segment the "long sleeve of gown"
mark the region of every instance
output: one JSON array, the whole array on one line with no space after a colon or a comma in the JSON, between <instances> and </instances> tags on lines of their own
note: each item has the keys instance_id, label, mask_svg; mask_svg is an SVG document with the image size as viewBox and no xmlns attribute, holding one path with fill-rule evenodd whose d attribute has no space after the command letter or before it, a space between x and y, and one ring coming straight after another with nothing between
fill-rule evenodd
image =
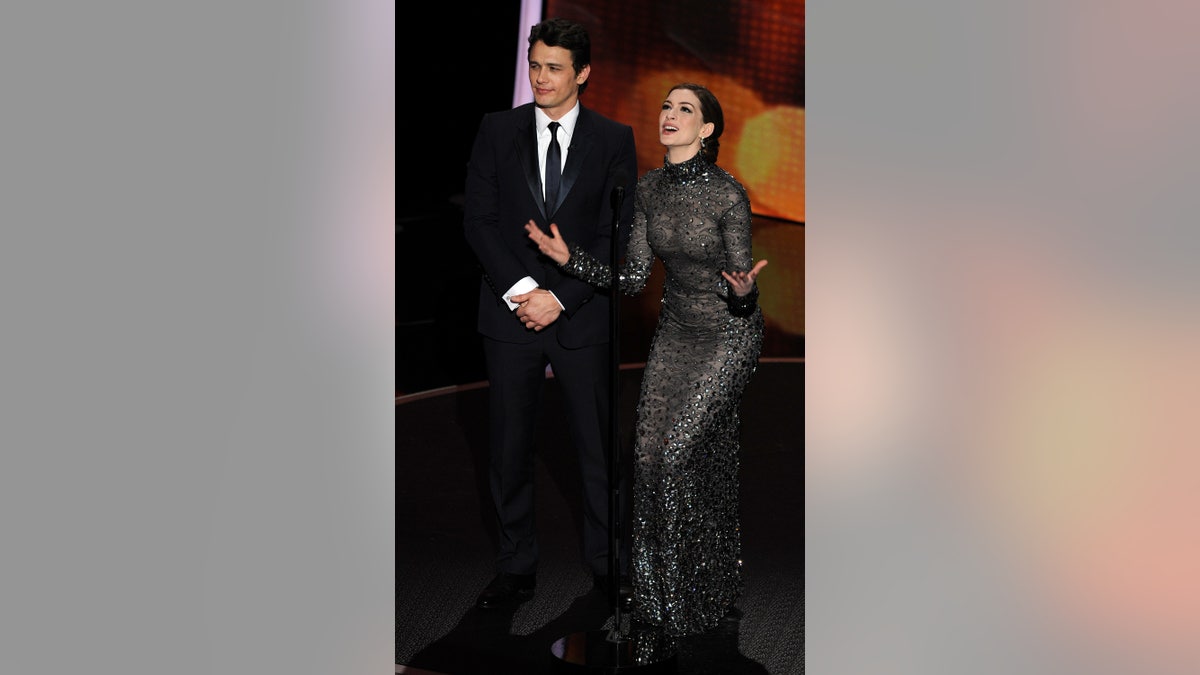
<instances>
[{"instance_id":1,"label":"long sleeve of gown","mask_svg":"<svg viewBox=\"0 0 1200 675\"><path fill-rule=\"evenodd\" d=\"M726 252L726 269L731 272L738 271L746 272L752 268L753 260L751 248L751 231L752 217L748 200L743 200L734 204L721 219L721 230ZM728 303L732 314L741 317L751 316L757 306L759 291L756 283L750 292L743 296L736 295L726 281Z\"/></svg>"},{"instance_id":2,"label":"long sleeve of gown","mask_svg":"<svg viewBox=\"0 0 1200 675\"><path fill-rule=\"evenodd\" d=\"M648 242L647 233L647 217L639 198L635 198L635 215L624 261L619 271L619 280L621 291L627 295L637 295L644 288L650 273L654 259L654 255ZM567 273L600 288L610 288L612 280L612 271L610 267L600 262L587 251L573 244L570 248L570 257L561 267Z\"/></svg>"}]
</instances>

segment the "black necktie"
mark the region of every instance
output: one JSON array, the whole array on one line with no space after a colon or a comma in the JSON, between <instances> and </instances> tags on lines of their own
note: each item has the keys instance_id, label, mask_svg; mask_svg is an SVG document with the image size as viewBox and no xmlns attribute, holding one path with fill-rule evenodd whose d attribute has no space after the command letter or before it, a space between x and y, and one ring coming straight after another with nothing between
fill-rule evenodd
<instances>
[{"instance_id":1,"label":"black necktie","mask_svg":"<svg viewBox=\"0 0 1200 675\"><path fill-rule=\"evenodd\" d=\"M560 185L561 167L561 152L556 136L556 132L560 125L558 122L550 122L549 127L552 136L546 153L545 170L545 198L547 213L554 209L557 199Z\"/></svg>"}]
</instances>

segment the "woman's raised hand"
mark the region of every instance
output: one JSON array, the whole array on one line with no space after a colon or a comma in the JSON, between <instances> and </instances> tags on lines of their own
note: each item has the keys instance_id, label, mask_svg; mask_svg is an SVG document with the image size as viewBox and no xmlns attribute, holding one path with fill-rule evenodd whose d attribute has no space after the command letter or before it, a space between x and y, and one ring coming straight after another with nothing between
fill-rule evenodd
<instances>
[{"instance_id":1,"label":"woman's raised hand","mask_svg":"<svg viewBox=\"0 0 1200 675\"><path fill-rule=\"evenodd\" d=\"M764 259L755 264L753 268L748 272L738 272L730 273L722 271L722 275L730 284L732 289L737 296L745 296L752 290L756 278L760 272L769 262Z\"/></svg>"},{"instance_id":2,"label":"woman's raised hand","mask_svg":"<svg viewBox=\"0 0 1200 675\"><path fill-rule=\"evenodd\" d=\"M525 225L529 238L537 244L540 251L560 265L566 264L570 257L569 248L560 235L556 224L550 223L551 234L547 235L540 229L534 221L530 220Z\"/></svg>"}]
</instances>

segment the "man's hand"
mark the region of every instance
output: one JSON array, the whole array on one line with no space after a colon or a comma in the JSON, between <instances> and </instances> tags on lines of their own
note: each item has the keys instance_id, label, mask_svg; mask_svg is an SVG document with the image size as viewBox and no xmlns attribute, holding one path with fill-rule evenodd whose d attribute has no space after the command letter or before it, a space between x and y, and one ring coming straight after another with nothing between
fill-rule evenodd
<instances>
[{"instance_id":1,"label":"man's hand","mask_svg":"<svg viewBox=\"0 0 1200 675\"><path fill-rule=\"evenodd\" d=\"M539 331L553 323L560 316L562 309L557 300L548 290L538 288L527 293L510 296L509 300L519 305L515 312L518 319L529 329Z\"/></svg>"}]
</instances>

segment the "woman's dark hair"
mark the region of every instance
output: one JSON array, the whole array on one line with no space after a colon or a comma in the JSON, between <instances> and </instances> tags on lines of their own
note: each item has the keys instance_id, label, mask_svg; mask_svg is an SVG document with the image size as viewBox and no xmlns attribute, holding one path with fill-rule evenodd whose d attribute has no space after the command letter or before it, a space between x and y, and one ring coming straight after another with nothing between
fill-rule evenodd
<instances>
[{"instance_id":1,"label":"woman's dark hair","mask_svg":"<svg viewBox=\"0 0 1200 675\"><path fill-rule=\"evenodd\" d=\"M712 123L714 127L713 133L702 141L701 153L709 163L716 163L719 152L719 138L722 134L724 129L723 111L717 97L706 87L699 84L685 82L674 85L668 90L668 97L671 91L683 89L689 90L696 94L699 102L700 112L704 123Z\"/></svg>"},{"instance_id":2,"label":"woman's dark hair","mask_svg":"<svg viewBox=\"0 0 1200 675\"><path fill-rule=\"evenodd\" d=\"M577 76L585 66L590 65L590 37L586 29L580 24L561 18L551 18L534 25L531 29L528 39L529 47L527 51L527 56L531 53L533 45L539 41L550 47L563 47L571 52L573 69ZM587 85L587 80L579 86L579 94L583 93Z\"/></svg>"}]
</instances>

